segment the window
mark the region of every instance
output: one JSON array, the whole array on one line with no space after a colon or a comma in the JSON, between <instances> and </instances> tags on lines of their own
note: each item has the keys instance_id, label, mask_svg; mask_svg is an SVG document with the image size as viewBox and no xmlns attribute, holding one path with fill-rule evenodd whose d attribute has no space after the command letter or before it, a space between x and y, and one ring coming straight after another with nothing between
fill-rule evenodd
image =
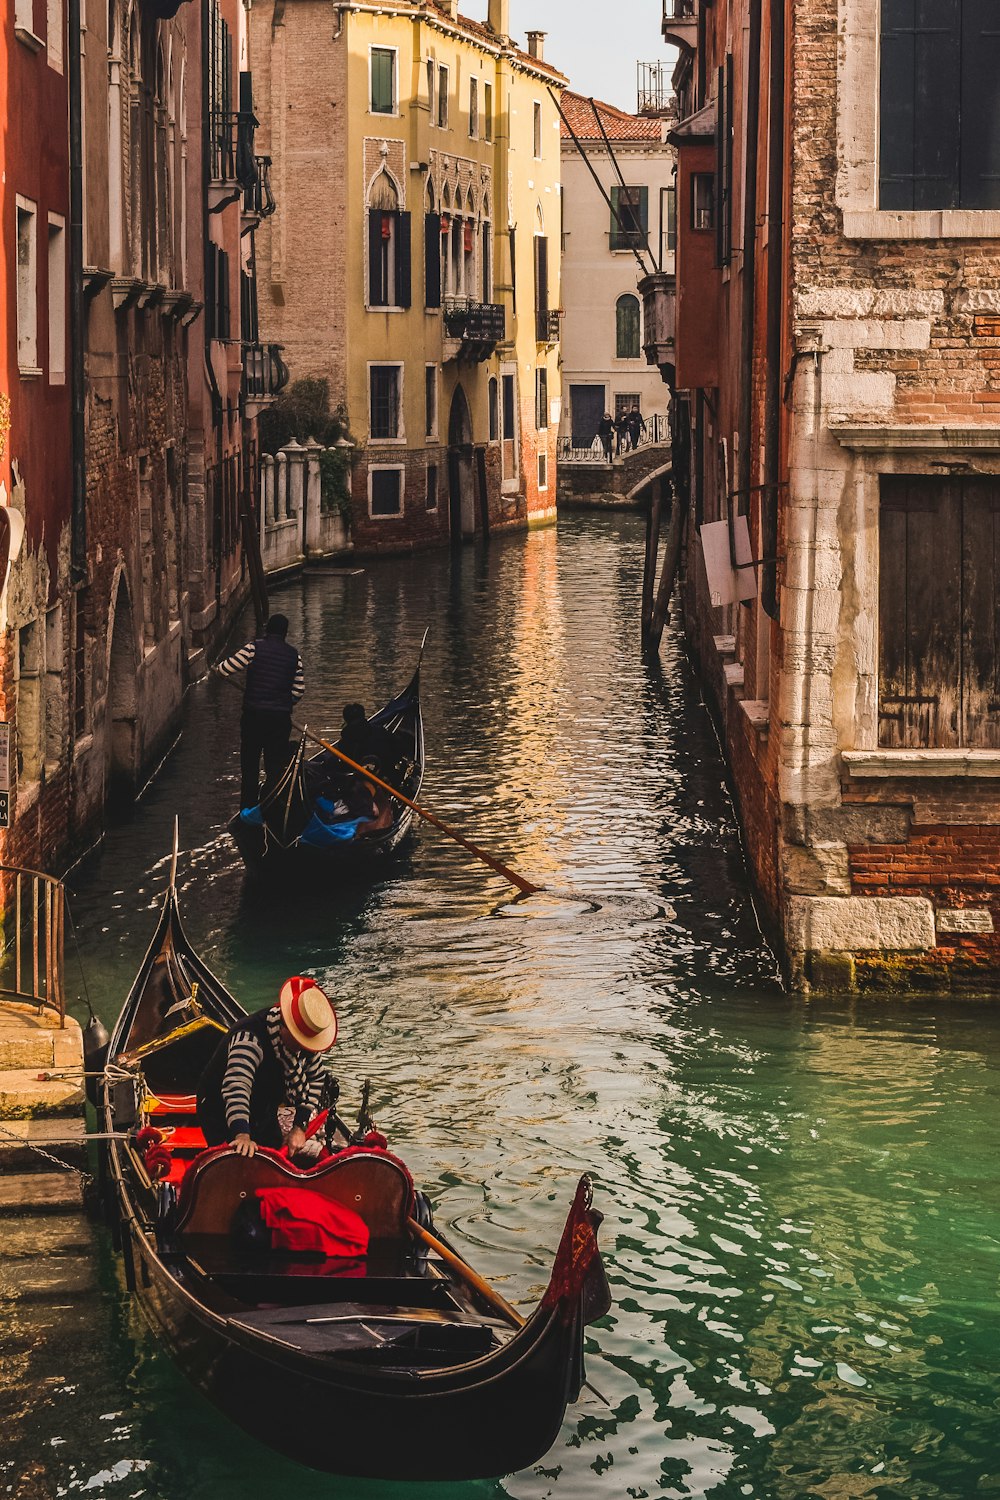
<instances>
[{"instance_id":1,"label":"window","mask_svg":"<svg viewBox=\"0 0 1000 1500\"><path fill-rule=\"evenodd\" d=\"M230 336L230 278L228 253L209 241L208 252L205 318L207 323L208 336L213 339L228 340Z\"/></svg>"},{"instance_id":2,"label":"window","mask_svg":"<svg viewBox=\"0 0 1000 1500\"><path fill-rule=\"evenodd\" d=\"M439 470L437 464L429 464L426 473L426 511L436 511L438 507L439 479L438 480Z\"/></svg>"},{"instance_id":3,"label":"window","mask_svg":"<svg viewBox=\"0 0 1000 1500\"><path fill-rule=\"evenodd\" d=\"M666 250L673 253L676 249L676 187L664 188L664 219L666 239Z\"/></svg>"},{"instance_id":4,"label":"window","mask_svg":"<svg viewBox=\"0 0 1000 1500\"><path fill-rule=\"evenodd\" d=\"M437 105L437 125L441 128L447 128L449 123L449 70L447 66L439 65L438 70Z\"/></svg>"},{"instance_id":5,"label":"window","mask_svg":"<svg viewBox=\"0 0 1000 1500\"><path fill-rule=\"evenodd\" d=\"M997 209L1000 205L1000 137L986 122L995 122L1000 111L1000 58L995 5L985 0L881 0L880 49L879 207L884 210Z\"/></svg>"},{"instance_id":6,"label":"window","mask_svg":"<svg viewBox=\"0 0 1000 1500\"><path fill-rule=\"evenodd\" d=\"M610 248L613 252L645 247L648 233L648 186L631 187L611 186L612 215L611 219Z\"/></svg>"},{"instance_id":7,"label":"window","mask_svg":"<svg viewBox=\"0 0 1000 1500\"><path fill-rule=\"evenodd\" d=\"M372 518L390 518L403 515L403 490L404 470L400 467L381 467L370 469L369 477L370 514Z\"/></svg>"},{"instance_id":8,"label":"window","mask_svg":"<svg viewBox=\"0 0 1000 1500\"><path fill-rule=\"evenodd\" d=\"M691 179L691 229L698 231L711 230L714 226L714 175L709 173L695 173Z\"/></svg>"},{"instance_id":9,"label":"window","mask_svg":"<svg viewBox=\"0 0 1000 1500\"><path fill-rule=\"evenodd\" d=\"M549 291L548 268L548 242L546 236L536 235L534 239L534 263L536 326L536 342L547 342L549 334Z\"/></svg>"},{"instance_id":10,"label":"window","mask_svg":"<svg viewBox=\"0 0 1000 1500\"><path fill-rule=\"evenodd\" d=\"M398 440L402 437L401 424L401 401L402 365L371 365L370 370L370 437L373 441L382 440Z\"/></svg>"},{"instance_id":11,"label":"window","mask_svg":"<svg viewBox=\"0 0 1000 1500\"><path fill-rule=\"evenodd\" d=\"M641 355L641 320L639 299L631 294L625 294L618 299L616 306L616 359L638 359Z\"/></svg>"},{"instance_id":12,"label":"window","mask_svg":"<svg viewBox=\"0 0 1000 1500\"><path fill-rule=\"evenodd\" d=\"M620 393L615 395L614 402L614 417L616 422L636 409L641 409L641 396L637 393Z\"/></svg>"},{"instance_id":13,"label":"window","mask_svg":"<svg viewBox=\"0 0 1000 1500\"><path fill-rule=\"evenodd\" d=\"M17 278L17 345L19 369L24 373L37 373L37 318L36 221L35 205L19 197L16 202Z\"/></svg>"},{"instance_id":14,"label":"window","mask_svg":"<svg viewBox=\"0 0 1000 1500\"><path fill-rule=\"evenodd\" d=\"M411 299L411 238L410 215L399 210L399 195L387 172L381 171L376 178L369 193L368 236L368 304L370 308L409 307Z\"/></svg>"},{"instance_id":15,"label":"window","mask_svg":"<svg viewBox=\"0 0 1000 1500\"><path fill-rule=\"evenodd\" d=\"M66 372L66 260L64 220L60 216L50 215L48 225L48 371L50 384L64 384Z\"/></svg>"},{"instance_id":16,"label":"window","mask_svg":"<svg viewBox=\"0 0 1000 1500\"><path fill-rule=\"evenodd\" d=\"M514 372L503 371L501 377L501 391L502 445L501 449L502 477L504 484L511 488L516 485L519 471L517 444L517 399L516 376Z\"/></svg>"},{"instance_id":17,"label":"window","mask_svg":"<svg viewBox=\"0 0 1000 1500\"><path fill-rule=\"evenodd\" d=\"M493 86L489 83L485 83L484 88L483 113L484 119L484 137L487 142L493 142Z\"/></svg>"},{"instance_id":18,"label":"window","mask_svg":"<svg viewBox=\"0 0 1000 1500\"><path fill-rule=\"evenodd\" d=\"M996 478L881 477L879 555L879 745L889 748L1000 748L1000 715L996 712L1000 677L1000 642L996 626L1000 608L1000 487Z\"/></svg>"},{"instance_id":19,"label":"window","mask_svg":"<svg viewBox=\"0 0 1000 1500\"><path fill-rule=\"evenodd\" d=\"M536 401L535 424L537 430L544 431L548 426L548 371L546 366L542 365L536 369Z\"/></svg>"},{"instance_id":20,"label":"window","mask_svg":"<svg viewBox=\"0 0 1000 1500\"><path fill-rule=\"evenodd\" d=\"M371 47L370 55L371 112L377 114L386 114L393 115L397 112L396 73L396 50L391 48Z\"/></svg>"},{"instance_id":21,"label":"window","mask_svg":"<svg viewBox=\"0 0 1000 1500\"><path fill-rule=\"evenodd\" d=\"M481 229L482 301L487 304L491 303L493 298L492 238L492 225L488 222L484 222Z\"/></svg>"},{"instance_id":22,"label":"window","mask_svg":"<svg viewBox=\"0 0 1000 1500\"><path fill-rule=\"evenodd\" d=\"M430 309L440 308L442 299L441 215L432 211L425 214L425 308Z\"/></svg>"},{"instance_id":23,"label":"window","mask_svg":"<svg viewBox=\"0 0 1000 1500\"><path fill-rule=\"evenodd\" d=\"M541 492L547 489L547 452L538 452L537 459L538 488Z\"/></svg>"},{"instance_id":24,"label":"window","mask_svg":"<svg viewBox=\"0 0 1000 1500\"><path fill-rule=\"evenodd\" d=\"M432 437L437 434L438 424L438 374L436 365L428 364L425 368L425 432L427 437Z\"/></svg>"},{"instance_id":25,"label":"window","mask_svg":"<svg viewBox=\"0 0 1000 1500\"><path fill-rule=\"evenodd\" d=\"M428 59L426 64L428 97L428 110L431 123L435 120L436 70L436 65L433 59Z\"/></svg>"},{"instance_id":26,"label":"window","mask_svg":"<svg viewBox=\"0 0 1000 1500\"><path fill-rule=\"evenodd\" d=\"M542 155L542 105L536 101L533 106L533 154L536 159L541 159Z\"/></svg>"},{"instance_id":27,"label":"window","mask_svg":"<svg viewBox=\"0 0 1000 1500\"><path fill-rule=\"evenodd\" d=\"M499 386L496 377L490 377L488 391L489 438L489 442L496 442L499 438Z\"/></svg>"},{"instance_id":28,"label":"window","mask_svg":"<svg viewBox=\"0 0 1000 1500\"><path fill-rule=\"evenodd\" d=\"M479 109L478 78L472 77L470 82L469 127L469 134L472 139L479 139Z\"/></svg>"}]
</instances>

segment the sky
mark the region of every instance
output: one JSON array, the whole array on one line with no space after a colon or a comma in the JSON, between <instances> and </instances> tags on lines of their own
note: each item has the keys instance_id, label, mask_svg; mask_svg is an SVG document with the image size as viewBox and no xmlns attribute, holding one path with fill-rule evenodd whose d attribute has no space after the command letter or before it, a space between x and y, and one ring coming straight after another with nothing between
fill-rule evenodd
<instances>
[{"instance_id":1,"label":"sky","mask_svg":"<svg viewBox=\"0 0 1000 1500\"><path fill-rule=\"evenodd\" d=\"M660 29L662 10L661 0L616 0L609 6L606 0L511 0L511 34L522 46L528 29L546 30L545 59L568 76L573 90L600 99L632 112L636 107L636 61L671 61L675 54L667 52ZM463 0L459 9L474 19L485 19L487 0Z\"/></svg>"}]
</instances>

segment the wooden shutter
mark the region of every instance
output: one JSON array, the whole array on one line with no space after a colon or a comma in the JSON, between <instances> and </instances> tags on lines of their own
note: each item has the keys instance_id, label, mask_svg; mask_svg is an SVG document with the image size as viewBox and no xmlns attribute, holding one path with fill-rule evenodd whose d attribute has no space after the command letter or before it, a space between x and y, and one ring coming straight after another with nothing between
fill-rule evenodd
<instances>
[{"instance_id":1,"label":"wooden shutter","mask_svg":"<svg viewBox=\"0 0 1000 1500\"><path fill-rule=\"evenodd\" d=\"M425 307L432 309L441 308L441 219L438 213L428 213L425 217Z\"/></svg>"},{"instance_id":2,"label":"wooden shutter","mask_svg":"<svg viewBox=\"0 0 1000 1500\"><path fill-rule=\"evenodd\" d=\"M879 207L891 210L949 209L959 206L960 165L961 29L963 0L882 0L881 19L880 129L880 176Z\"/></svg>"},{"instance_id":3,"label":"wooden shutter","mask_svg":"<svg viewBox=\"0 0 1000 1500\"><path fill-rule=\"evenodd\" d=\"M1000 8L995 0L964 0L962 17L961 98L961 187L960 206L964 209L995 209L1000 207Z\"/></svg>"},{"instance_id":4,"label":"wooden shutter","mask_svg":"<svg viewBox=\"0 0 1000 1500\"><path fill-rule=\"evenodd\" d=\"M1000 553L1000 485L996 480L961 480L962 501L962 744L969 748L1000 749Z\"/></svg>"},{"instance_id":5,"label":"wooden shutter","mask_svg":"<svg viewBox=\"0 0 1000 1500\"><path fill-rule=\"evenodd\" d=\"M548 332L549 291L548 280L548 244L546 236L534 236L534 263L536 326L536 341L543 342L547 340Z\"/></svg>"},{"instance_id":6,"label":"wooden shutter","mask_svg":"<svg viewBox=\"0 0 1000 1500\"><path fill-rule=\"evenodd\" d=\"M411 306L411 216L409 212L400 212L395 215L395 306L407 308Z\"/></svg>"},{"instance_id":7,"label":"wooden shutter","mask_svg":"<svg viewBox=\"0 0 1000 1500\"><path fill-rule=\"evenodd\" d=\"M880 519L879 635L879 743L885 747L952 748L961 744L962 530L960 485L936 478L887 476L882 479Z\"/></svg>"},{"instance_id":8,"label":"wooden shutter","mask_svg":"<svg viewBox=\"0 0 1000 1500\"><path fill-rule=\"evenodd\" d=\"M370 209L368 219L368 242L369 264L368 270L369 290L368 302L371 307L377 307L387 305L387 289L383 287L382 266L382 209Z\"/></svg>"}]
</instances>

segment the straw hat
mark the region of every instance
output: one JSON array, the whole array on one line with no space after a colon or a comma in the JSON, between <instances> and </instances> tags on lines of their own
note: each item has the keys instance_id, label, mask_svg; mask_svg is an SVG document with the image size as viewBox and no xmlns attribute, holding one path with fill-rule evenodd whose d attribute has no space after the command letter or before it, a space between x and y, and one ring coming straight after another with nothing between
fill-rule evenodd
<instances>
[{"instance_id":1,"label":"straw hat","mask_svg":"<svg viewBox=\"0 0 1000 1500\"><path fill-rule=\"evenodd\" d=\"M329 999L312 979L301 977L293 977L286 980L281 989L278 1002L284 1024L300 1047L309 1052L324 1052L332 1047L336 1039L338 1026L336 1014Z\"/></svg>"}]
</instances>

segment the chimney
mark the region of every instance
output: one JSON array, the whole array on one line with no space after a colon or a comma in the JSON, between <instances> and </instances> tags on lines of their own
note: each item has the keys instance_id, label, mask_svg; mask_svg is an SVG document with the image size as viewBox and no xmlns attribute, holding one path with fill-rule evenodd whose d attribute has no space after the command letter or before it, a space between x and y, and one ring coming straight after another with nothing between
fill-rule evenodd
<instances>
[{"instance_id":1,"label":"chimney","mask_svg":"<svg viewBox=\"0 0 1000 1500\"><path fill-rule=\"evenodd\" d=\"M534 58L540 61L544 61L544 43L546 32L534 30L527 32L527 46L529 55Z\"/></svg>"},{"instance_id":2,"label":"chimney","mask_svg":"<svg viewBox=\"0 0 1000 1500\"><path fill-rule=\"evenodd\" d=\"M509 36L510 29L510 0L489 0L488 11L488 25L495 34L501 37Z\"/></svg>"}]
</instances>

